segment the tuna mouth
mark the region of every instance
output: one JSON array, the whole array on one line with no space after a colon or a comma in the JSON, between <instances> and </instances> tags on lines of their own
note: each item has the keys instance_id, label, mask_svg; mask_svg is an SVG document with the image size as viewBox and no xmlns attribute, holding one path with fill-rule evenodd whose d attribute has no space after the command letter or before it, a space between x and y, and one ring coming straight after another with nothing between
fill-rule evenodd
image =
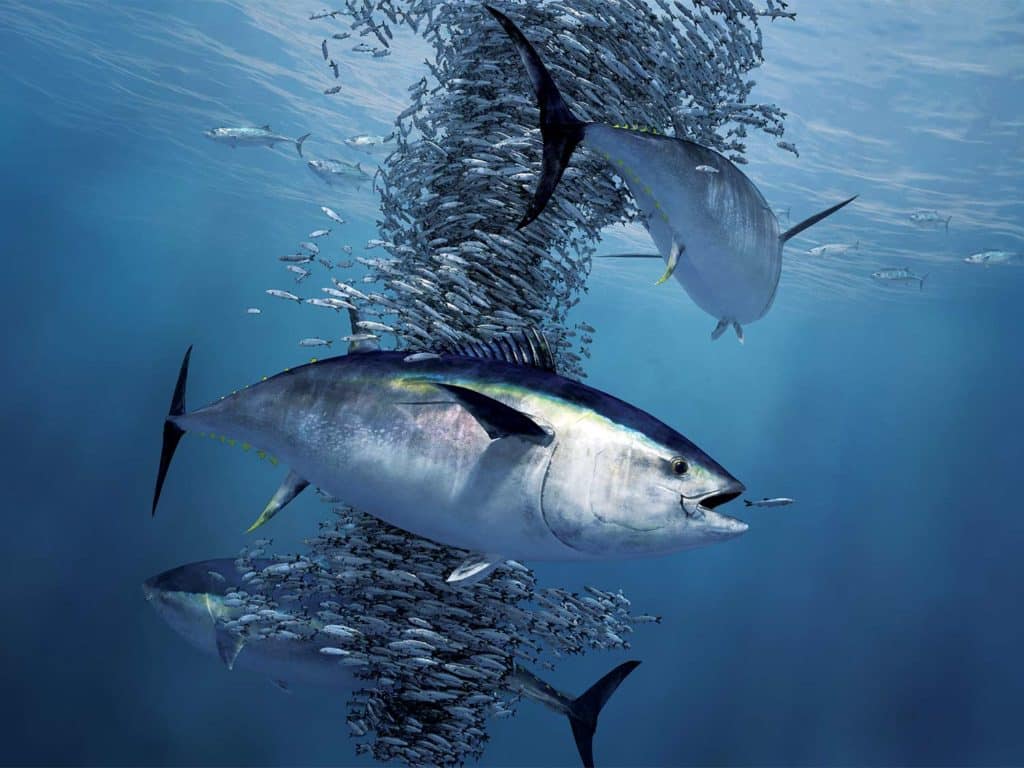
<instances>
[{"instance_id":1,"label":"tuna mouth","mask_svg":"<svg viewBox=\"0 0 1024 768\"><path fill-rule=\"evenodd\" d=\"M706 532L725 537L730 537L738 535L746 531L749 527L746 523L739 520L717 512L717 508L738 498L745 490L745 486L737 481L733 481L724 487L701 497L689 498L685 496L680 496L680 504L688 518L698 523Z\"/></svg>"}]
</instances>

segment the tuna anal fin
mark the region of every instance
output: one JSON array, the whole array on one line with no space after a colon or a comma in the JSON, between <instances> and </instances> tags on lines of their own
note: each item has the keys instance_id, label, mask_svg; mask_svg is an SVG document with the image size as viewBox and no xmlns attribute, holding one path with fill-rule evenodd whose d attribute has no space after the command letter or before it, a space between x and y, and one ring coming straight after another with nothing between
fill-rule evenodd
<instances>
[{"instance_id":1,"label":"tuna anal fin","mask_svg":"<svg viewBox=\"0 0 1024 768\"><path fill-rule=\"evenodd\" d=\"M585 768L594 768L593 749L593 737L596 730L597 720L601 710L621 683L640 663L639 661L627 661L617 667L603 677L583 694L570 704L570 723L580 756Z\"/></svg>"},{"instance_id":2,"label":"tuna anal fin","mask_svg":"<svg viewBox=\"0 0 1024 768\"><path fill-rule=\"evenodd\" d=\"M535 443L547 445L553 437L527 415L495 399L469 388L443 383L435 384L454 396L455 400L477 420L492 440L510 436L518 436Z\"/></svg>"},{"instance_id":3,"label":"tuna anal fin","mask_svg":"<svg viewBox=\"0 0 1024 768\"><path fill-rule=\"evenodd\" d=\"M744 343L744 333L742 325L739 323L734 321L732 324L733 329L739 342L742 344Z\"/></svg>"},{"instance_id":4,"label":"tuna anal fin","mask_svg":"<svg viewBox=\"0 0 1024 768\"><path fill-rule=\"evenodd\" d=\"M856 195L848 199L814 215L797 224L789 229L780 236L780 241L784 243L801 232L836 212L856 199L858 196Z\"/></svg>"},{"instance_id":5,"label":"tuna anal fin","mask_svg":"<svg viewBox=\"0 0 1024 768\"><path fill-rule=\"evenodd\" d=\"M673 239L672 247L669 256L665 273L662 276L654 285L659 285L667 281L673 274L678 264L679 257L686 248L677 241Z\"/></svg>"},{"instance_id":6,"label":"tuna anal fin","mask_svg":"<svg viewBox=\"0 0 1024 768\"><path fill-rule=\"evenodd\" d=\"M246 532L249 533L255 530L267 522L304 490L310 484L293 470L289 473L266 506L262 513Z\"/></svg>"},{"instance_id":7,"label":"tuna anal fin","mask_svg":"<svg viewBox=\"0 0 1024 768\"><path fill-rule=\"evenodd\" d=\"M484 555L472 555L462 563L447 577L446 581L451 584L468 585L476 583L484 579L500 565L505 559L498 555L488 554Z\"/></svg>"},{"instance_id":8,"label":"tuna anal fin","mask_svg":"<svg viewBox=\"0 0 1024 768\"><path fill-rule=\"evenodd\" d=\"M227 668L231 670L235 662L245 643L245 639L239 634L235 634L226 629L222 624L218 624L215 629L218 654L220 658Z\"/></svg>"},{"instance_id":9,"label":"tuna anal fin","mask_svg":"<svg viewBox=\"0 0 1024 768\"><path fill-rule=\"evenodd\" d=\"M711 340L715 340L719 339L730 326L729 321L722 319L717 324L711 334Z\"/></svg>"}]
</instances>

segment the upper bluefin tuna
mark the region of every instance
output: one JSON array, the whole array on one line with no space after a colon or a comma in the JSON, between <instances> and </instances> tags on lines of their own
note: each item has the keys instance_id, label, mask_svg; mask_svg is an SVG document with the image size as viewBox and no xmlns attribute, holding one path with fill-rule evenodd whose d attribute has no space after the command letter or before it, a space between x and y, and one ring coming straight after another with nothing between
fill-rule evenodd
<instances>
[{"instance_id":1,"label":"upper bluefin tuna","mask_svg":"<svg viewBox=\"0 0 1024 768\"><path fill-rule=\"evenodd\" d=\"M644 218L644 222L667 267L662 281L674 274L697 305L719 320L712 339L731 326L742 340L742 325L763 317L773 303L781 271L783 245L789 239L853 201L852 197L780 233L777 217L757 187L729 159L714 150L689 141L628 128L580 121L569 109L533 46L511 20L490 6L486 6L513 41L526 68L539 103L544 151L543 171L532 202L519 227L525 227L542 212L555 189L576 147L582 143L602 156L626 184ZM703 167L713 167L718 173L702 172Z\"/></svg>"}]
</instances>

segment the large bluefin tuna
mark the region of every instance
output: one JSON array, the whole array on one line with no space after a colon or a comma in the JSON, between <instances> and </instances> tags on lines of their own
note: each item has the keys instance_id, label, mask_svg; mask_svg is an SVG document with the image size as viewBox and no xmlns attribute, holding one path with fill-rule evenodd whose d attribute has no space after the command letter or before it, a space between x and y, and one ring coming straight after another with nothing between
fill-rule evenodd
<instances>
[{"instance_id":1,"label":"large bluefin tuna","mask_svg":"<svg viewBox=\"0 0 1024 768\"><path fill-rule=\"evenodd\" d=\"M181 636L202 652L218 656L229 670L236 668L265 675L284 689L295 683L322 686L351 687L356 681L352 668L339 663L338 656L322 652L322 648L338 641L330 627L318 622L301 628L301 635L288 631L246 635L231 631L229 627L244 618L248 609L239 600L228 597L228 590L240 582L242 575L232 559L216 559L188 564L166 571L147 580L143 585L144 596L160 617ZM574 698L559 691L523 667L517 667L496 687L524 695L569 718L583 765L593 767L593 739L600 711L624 679L639 665L640 661L626 661L604 676L582 695ZM252 561L255 568L271 567L273 560ZM311 589L317 601L324 595ZM270 593L267 597L277 599L280 595Z\"/></svg>"},{"instance_id":2,"label":"large bluefin tuna","mask_svg":"<svg viewBox=\"0 0 1024 768\"><path fill-rule=\"evenodd\" d=\"M598 123L584 123L571 112L533 46L511 20L494 8L487 7L513 41L528 72L539 104L544 150L542 175L532 201L519 227L525 227L543 211L577 146L581 144L601 155L626 184L642 214L646 226L667 268L661 283L673 273L696 304L719 321L711 337L716 339L731 325L742 341L742 326L763 317L773 304L781 271L783 245L787 240L854 200L850 198L780 233L778 218L758 189L734 163L714 150L686 140Z\"/></svg>"},{"instance_id":3,"label":"large bluefin tuna","mask_svg":"<svg viewBox=\"0 0 1024 768\"><path fill-rule=\"evenodd\" d=\"M664 554L734 537L748 529L746 524L719 513L716 508L738 496L745 487L692 442L651 415L605 393L555 373L542 335L515 340L503 338L459 353L412 359L406 352L359 351L290 369L187 414L184 401L189 355L185 356L164 429L163 446L153 502L154 513L174 450L187 429L220 434L268 451L292 470L257 523L265 521L311 484L397 527L438 542L480 553L450 575L452 581L482 578L504 559L549 560L609 559Z\"/></svg>"}]
</instances>

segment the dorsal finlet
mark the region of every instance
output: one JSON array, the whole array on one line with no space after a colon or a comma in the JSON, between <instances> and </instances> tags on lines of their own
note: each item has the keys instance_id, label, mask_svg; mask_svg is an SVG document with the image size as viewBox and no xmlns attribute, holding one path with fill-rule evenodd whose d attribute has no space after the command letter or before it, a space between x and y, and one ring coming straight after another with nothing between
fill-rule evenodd
<instances>
[{"instance_id":1,"label":"dorsal finlet","mask_svg":"<svg viewBox=\"0 0 1024 768\"><path fill-rule=\"evenodd\" d=\"M500 360L511 364L529 366L555 373L556 369L554 356L544 334L535 328L530 327L518 333L505 333L496 335L487 341L476 340L450 346L445 351L462 356L490 360Z\"/></svg>"}]
</instances>

